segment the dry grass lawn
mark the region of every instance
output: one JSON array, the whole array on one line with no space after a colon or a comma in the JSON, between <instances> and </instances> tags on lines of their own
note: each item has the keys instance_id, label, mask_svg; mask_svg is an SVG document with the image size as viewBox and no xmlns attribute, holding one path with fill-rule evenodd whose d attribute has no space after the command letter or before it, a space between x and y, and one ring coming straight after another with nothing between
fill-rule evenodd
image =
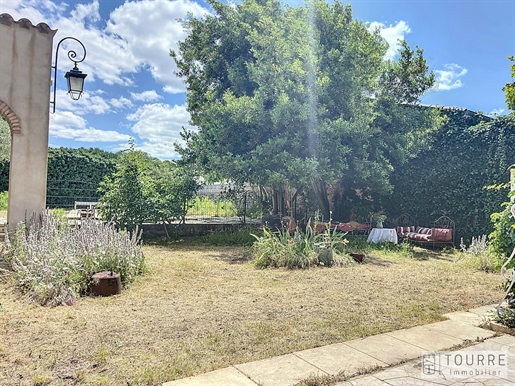
<instances>
[{"instance_id":1,"label":"dry grass lawn","mask_svg":"<svg viewBox=\"0 0 515 386\"><path fill-rule=\"evenodd\" d=\"M151 271L119 296L107 298L86 297L69 307L46 308L31 304L15 290L12 281L0 279L0 385L153 385L237 364L388 331L442 320L442 314L498 302L502 294L498 287L502 281L500 275L474 271L453 262L453 256L431 252L418 252L414 259L378 253L369 257L365 265L290 271L279 269L258 270L245 260L245 250L240 248L176 245L144 247Z\"/></svg>"}]
</instances>

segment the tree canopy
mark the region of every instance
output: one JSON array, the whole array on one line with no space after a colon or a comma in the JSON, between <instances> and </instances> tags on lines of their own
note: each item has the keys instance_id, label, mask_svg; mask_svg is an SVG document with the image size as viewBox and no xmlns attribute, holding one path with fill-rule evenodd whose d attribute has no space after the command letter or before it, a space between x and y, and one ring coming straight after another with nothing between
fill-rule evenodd
<instances>
[{"instance_id":1,"label":"tree canopy","mask_svg":"<svg viewBox=\"0 0 515 386\"><path fill-rule=\"evenodd\" d=\"M215 12L200 19L191 18L184 23L189 33L172 55L179 69L177 74L186 81L188 107L192 122L199 130L182 133L187 145L179 150L184 161L197 164L205 174L211 177L271 186L276 192L281 192L285 182L297 190L310 188L316 195L325 217L329 217L328 184L337 185L346 179L354 189L367 186L384 192L390 190L389 176L393 169L391 160L411 159L428 141L428 134L439 124L436 111L407 109L404 104L417 103L420 96L434 84L434 75L429 71L421 49L412 50L406 42L402 41L399 61L385 61L384 56L388 47L378 30L371 30L363 23L353 19L351 7L336 1L331 5L322 0L309 0L304 7L293 8L276 0L246 0L234 7L208 0Z\"/></svg>"},{"instance_id":2,"label":"tree canopy","mask_svg":"<svg viewBox=\"0 0 515 386\"><path fill-rule=\"evenodd\" d=\"M515 82L508 82L502 90L505 92L505 96L507 107L511 110L515 110ZM511 74L512 78L515 78L515 63L510 66L511 70ZM508 59L513 62L515 62L515 57L511 55Z\"/></svg>"}]
</instances>

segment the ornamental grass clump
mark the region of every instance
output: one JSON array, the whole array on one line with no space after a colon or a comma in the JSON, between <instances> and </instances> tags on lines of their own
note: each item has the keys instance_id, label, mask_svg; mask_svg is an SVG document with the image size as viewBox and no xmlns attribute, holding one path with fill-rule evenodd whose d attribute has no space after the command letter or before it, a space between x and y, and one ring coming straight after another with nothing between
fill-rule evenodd
<instances>
[{"instance_id":1,"label":"ornamental grass clump","mask_svg":"<svg viewBox=\"0 0 515 386\"><path fill-rule=\"evenodd\" d=\"M45 211L38 217L34 217L27 223L20 223L13 238L6 234L6 246L5 257L11 267L21 289L33 300L42 305L52 306L73 304L79 296L88 292L92 274L101 271L113 271L119 273L124 286L133 281L137 275L143 273L145 261L141 246L141 233L118 232L112 223L104 223L90 219L82 219L80 227L71 227L64 221Z\"/></svg>"},{"instance_id":2,"label":"ornamental grass clump","mask_svg":"<svg viewBox=\"0 0 515 386\"><path fill-rule=\"evenodd\" d=\"M346 233L341 233L334 230L327 229L324 233L317 234L312 226L308 225L304 231L297 229L292 233L288 230L281 229L273 232L265 228L263 230L263 236L259 236L253 235L256 239L251 248L254 259L253 261L254 265L260 268L265 268L270 267L274 268L283 267L291 269L298 268L302 269L320 265L333 265L340 266L352 263L352 259L344 253L346 241L345 237ZM331 251L330 264L324 262L320 259L321 253L324 249Z\"/></svg>"}]
</instances>

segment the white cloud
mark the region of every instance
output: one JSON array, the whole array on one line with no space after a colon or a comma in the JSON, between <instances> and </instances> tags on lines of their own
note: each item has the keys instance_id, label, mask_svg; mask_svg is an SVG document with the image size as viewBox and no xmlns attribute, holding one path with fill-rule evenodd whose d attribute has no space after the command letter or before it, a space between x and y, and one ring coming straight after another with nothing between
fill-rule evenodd
<instances>
[{"instance_id":1,"label":"white cloud","mask_svg":"<svg viewBox=\"0 0 515 386\"><path fill-rule=\"evenodd\" d=\"M163 98L154 90L148 90L150 91L146 91L139 93L135 93L131 92L131 95L133 99L137 101L150 102L156 101Z\"/></svg>"},{"instance_id":2,"label":"white cloud","mask_svg":"<svg viewBox=\"0 0 515 386\"><path fill-rule=\"evenodd\" d=\"M444 64L444 70L434 70L436 77L436 82L432 89L436 91L445 90L450 90L462 87L463 84L460 78L466 74L468 70L456 64Z\"/></svg>"},{"instance_id":3,"label":"white cloud","mask_svg":"<svg viewBox=\"0 0 515 386\"><path fill-rule=\"evenodd\" d=\"M56 94L56 111L73 111L74 114L79 115L84 115L90 113L98 115L108 113L110 110L110 105L101 95L105 93L101 90L88 92L84 92L80 99L76 101L71 99L65 90L58 89Z\"/></svg>"},{"instance_id":4,"label":"white cloud","mask_svg":"<svg viewBox=\"0 0 515 386\"><path fill-rule=\"evenodd\" d=\"M190 116L184 105L178 106L172 106L160 103L143 105L133 113L127 115L127 120L137 122L132 126L132 131L138 135L143 144L137 147L156 157L163 159L172 159L178 157L173 146L176 141L181 142L180 133L183 127L190 129L195 129L189 123Z\"/></svg>"},{"instance_id":5,"label":"white cloud","mask_svg":"<svg viewBox=\"0 0 515 386\"><path fill-rule=\"evenodd\" d=\"M507 113L505 109L503 108L498 108L500 109L495 109L488 113L486 115L494 117L500 116Z\"/></svg>"},{"instance_id":6,"label":"white cloud","mask_svg":"<svg viewBox=\"0 0 515 386\"><path fill-rule=\"evenodd\" d=\"M400 21L393 25L385 26L385 24L378 22L371 22L369 25L369 30L372 31L379 28L381 36L385 39L389 46L389 47L385 55L385 60L392 60L396 56L399 51L400 47L399 40L404 40L405 35L411 32L411 30L406 22Z\"/></svg>"},{"instance_id":7,"label":"white cloud","mask_svg":"<svg viewBox=\"0 0 515 386\"><path fill-rule=\"evenodd\" d=\"M177 49L177 41L185 39L186 34L179 19L185 19L189 13L196 17L206 14L207 10L195 2L184 0L169 1L165 0L155 0L151 1L127 2L113 11L107 24L106 32L123 38L136 61L141 65L148 65L152 75L159 83L163 84L167 92L180 93L185 91L185 87L182 81L173 74L176 68L174 61L169 55L170 49Z\"/></svg>"},{"instance_id":8,"label":"white cloud","mask_svg":"<svg viewBox=\"0 0 515 386\"><path fill-rule=\"evenodd\" d=\"M68 111L64 112L58 112L50 115L50 135L59 138L72 139L77 141L88 142L127 142L131 136L114 131L109 131L99 130L92 127L86 127L86 119Z\"/></svg>"},{"instance_id":9,"label":"white cloud","mask_svg":"<svg viewBox=\"0 0 515 386\"><path fill-rule=\"evenodd\" d=\"M119 97L121 98L112 98L110 101L110 103L113 107L118 108L124 108L131 107L134 105L133 104L129 99L124 97Z\"/></svg>"},{"instance_id":10,"label":"white cloud","mask_svg":"<svg viewBox=\"0 0 515 386\"><path fill-rule=\"evenodd\" d=\"M72 8L65 2L55 2L48 0L12 0L0 2L0 13L9 13L17 20L22 17L29 18L33 24L44 22L58 31L54 39L54 49L63 37L72 36L84 43L87 53L86 58L79 66L80 70L88 74L87 83L99 78L109 85L117 84L128 86L134 85L133 75L141 71L149 71L155 80L161 84L167 92L180 93L185 91L185 86L174 74L176 67L174 61L169 55L170 49L177 49L177 41L185 39L186 34L179 19L184 19L190 14L197 17L207 13L207 9L192 1L186 0L158 0L128 1L112 11L109 20L102 22L100 14L100 7L107 7L106 2L93 1L76 4ZM67 49L76 49L78 55L82 55L82 48L72 41L64 41L59 52L59 71L64 73L69 69L64 64ZM71 11L69 18L64 15L66 9Z\"/></svg>"}]
</instances>

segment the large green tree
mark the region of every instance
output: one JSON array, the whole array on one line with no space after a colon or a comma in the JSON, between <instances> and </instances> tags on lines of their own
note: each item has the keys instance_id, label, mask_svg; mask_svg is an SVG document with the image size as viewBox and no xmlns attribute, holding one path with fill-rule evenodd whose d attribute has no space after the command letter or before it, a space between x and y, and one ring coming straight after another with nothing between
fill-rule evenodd
<instances>
[{"instance_id":1,"label":"large green tree","mask_svg":"<svg viewBox=\"0 0 515 386\"><path fill-rule=\"evenodd\" d=\"M431 113L412 112L398 103L414 103L434 82L434 75L429 72L421 49L411 50L406 42L402 42L400 60L386 63L383 59L388 46L377 31L371 31L361 22L353 19L351 8L337 1L330 5L321 0L309 0L305 7L293 8L274 0L246 0L234 7L209 0L216 14L199 19L190 19L184 24L190 33L172 55L187 86L188 109L198 132L185 132L186 147L180 150L184 160L198 164L206 174L214 177L271 186L274 193L274 212L285 212L280 203L285 182L296 191L309 188L315 193L324 216L329 217L330 203L327 191L328 185L339 185L346 177L352 189L367 185L384 191L390 189L391 159L413 157L437 122Z\"/></svg>"}]
</instances>

